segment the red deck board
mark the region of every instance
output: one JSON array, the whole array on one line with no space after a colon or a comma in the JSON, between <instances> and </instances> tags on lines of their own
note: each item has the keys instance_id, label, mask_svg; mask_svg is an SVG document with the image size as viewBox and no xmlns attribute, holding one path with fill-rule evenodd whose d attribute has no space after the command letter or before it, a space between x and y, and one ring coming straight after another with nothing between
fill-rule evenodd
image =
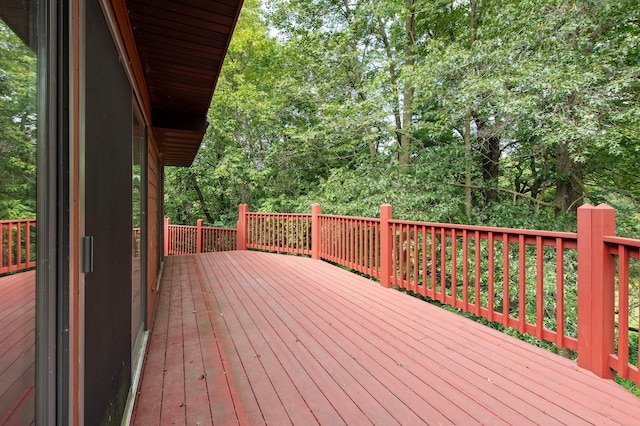
<instances>
[{"instance_id":1,"label":"red deck board","mask_svg":"<svg viewBox=\"0 0 640 426\"><path fill-rule=\"evenodd\" d=\"M340 418L329 402L325 399L315 382L304 369L292 351L298 351L300 346L299 340L286 329L278 326L278 318L271 317L267 319L264 312L259 311L270 304L266 301L264 303L254 304L246 310L247 315L251 316L270 348L279 355L278 366L278 372L283 379L293 383L305 401L300 401L297 396L290 400L283 395L283 399L287 401L288 411L292 411L289 406L295 405L296 414L308 413L319 419L336 424L340 424ZM253 294L241 293L241 283L235 282L229 287L235 289L238 300L249 302ZM309 421L309 419L297 419L292 417L292 421L299 424L298 421ZM282 368L286 369L287 377L282 376ZM233 270L227 270L226 274L233 274ZM271 368L268 374L273 375L273 371ZM261 357L266 364L268 360ZM288 337L282 338L283 333ZM278 381L278 376L273 378Z\"/></svg>"},{"instance_id":2,"label":"red deck board","mask_svg":"<svg viewBox=\"0 0 640 426\"><path fill-rule=\"evenodd\" d=\"M165 352L165 358L161 424L181 424L186 421L186 411L184 369L184 360L183 329L182 322L183 318L182 303L183 275L187 270L183 271L184 265L178 264L179 275L173 277L169 304L169 316Z\"/></svg>"},{"instance_id":3,"label":"red deck board","mask_svg":"<svg viewBox=\"0 0 640 426\"><path fill-rule=\"evenodd\" d=\"M35 271L29 271L0 278L0 424L31 424L35 417L35 395L34 391L35 377L34 369L35 359Z\"/></svg>"},{"instance_id":4,"label":"red deck board","mask_svg":"<svg viewBox=\"0 0 640 426\"><path fill-rule=\"evenodd\" d=\"M483 364L478 364L483 368L489 368L488 373L501 376L504 371L521 377L513 382L518 383L525 383L520 380L526 380L526 388L530 390L537 390L539 396L550 395L552 405L563 405L568 397L579 393L580 398L573 398L578 403L576 415L580 415L585 411L595 410L610 416L618 416L613 400L607 397L609 390L599 392L597 387L594 388L586 377L592 374L578 368L573 362L556 357L550 359L547 352L542 351L542 356L537 356L536 352L541 350L514 339L510 341L501 342L503 335L497 333L498 340L487 340L481 336L487 332L486 327L480 326L480 334L468 333L468 329L472 329L479 325L470 326L464 329L452 328L452 321L446 321L446 317L453 314L443 312L442 316L436 315L431 317L434 322L438 321L438 327L434 329L435 335L428 338L444 342L452 340L448 345L474 362L480 357L484 357ZM570 374L572 369L578 373L575 380L559 383L557 374ZM502 349L501 354L507 357L492 358L490 353L495 352L489 345L489 349L477 350L489 344ZM410 317L416 313L409 311L404 312L396 311L397 315ZM554 395L547 393L550 386L558 392ZM618 386L608 381L604 381L609 385ZM409 323L409 327L418 327ZM524 362L525 370L521 369ZM439 309L430 306L429 309ZM636 416L637 413L627 413ZM532 357L528 363L528 357ZM419 307L424 308L424 304Z\"/></svg>"},{"instance_id":5,"label":"red deck board","mask_svg":"<svg viewBox=\"0 0 640 426\"><path fill-rule=\"evenodd\" d=\"M593 394L593 381L574 383L574 381L559 381L558 374L562 375L571 374L571 370L579 372L583 378L592 374L578 368L574 363L556 356L550 357L548 353L532 346L495 331L490 331L492 339L487 339L485 335L490 330L477 324L462 329L454 327L455 323L446 319L453 314L442 312L442 314L430 317L435 323L433 338L445 343L454 336L458 336L446 345L468 358L461 363L476 362L479 356L484 356L479 365L483 368L489 368L492 374L502 375L504 370L501 366L504 354L511 357L511 369L507 371L513 383L521 383L523 388L530 390L537 388L539 397L547 398L551 405L546 405L545 409L557 405L565 409L564 402L572 402L575 407L574 415L578 416L593 409L593 405L614 406L616 401L608 396L609 389L598 396L585 397L574 393L579 389L584 389ZM613 387L620 392L621 388L611 381L602 381L608 388ZM476 329L481 333L466 335L467 329ZM413 312L398 312L398 315L406 315L410 318ZM618 416L613 410L608 410L608 415ZM556 393L547 392L552 385ZM533 355L534 360L529 363L528 357ZM556 370L550 374L549 366ZM542 356L534 355L541 351ZM439 309L431 306L428 309ZM505 337L509 339L501 343ZM423 307L420 301L415 301ZM632 415L637 418L637 412ZM481 352L477 350L484 347Z\"/></svg>"},{"instance_id":6,"label":"red deck board","mask_svg":"<svg viewBox=\"0 0 640 426\"><path fill-rule=\"evenodd\" d=\"M473 412L476 418L482 416L483 406L466 398L461 400L458 406L454 405L441 394L452 393L455 387L444 382L435 383L435 389L430 387L428 383L431 377L441 375L442 367L432 360L422 365L409 358L404 359L401 352L388 345L384 337L386 333L381 337L367 329L368 326L376 327L380 319L368 317L365 322L349 310L341 310L339 306L340 301L332 300L330 296L320 299L307 296L308 291L299 291L288 308L292 310L300 310L301 306L317 304L317 309L322 310L326 313L328 309L336 309L338 314L331 321L329 331L334 330L333 339L339 348L343 348L355 357L365 370L371 372L398 395L402 395L408 408L415 408L423 415L431 415L423 421L432 422L452 422L458 424L474 420L466 411ZM421 370L426 372L424 382L416 373ZM439 413L432 410L441 410L446 418L433 418ZM311 314L300 311L305 317ZM398 407L392 413L397 416ZM397 419L402 423L406 423L405 419ZM322 321L319 315L315 320Z\"/></svg>"},{"instance_id":7,"label":"red deck board","mask_svg":"<svg viewBox=\"0 0 640 426\"><path fill-rule=\"evenodd\" d=\"M168 304L170 300L172 265L165 266L165 278L157 307L154 328L154 338L150 341L147 354L145 361L145 380L141 382L138 398L139 402L136 414L136 420L141 424L152 425L156 425L160 424L160 419L163 388L163 382L169 314Z\"/></svg>"},{"instance_id":8,"label":"red deck board","mask_svg":"<svg viewBox=\"0 0 640 426\"><path fill-rule=\"evenodd\" d=\"M212 422L211 411L208 404L208 394L203 356L203 351L209 350L205 345L211 341L205 330L198 327L194 299L199 296L192 289L197 280L195 269L190 267L187 272L188 290L183 292L182 302L183 320L183 332L185 336L184 344L185 386L185 401L188 408L186 420L187 424L207 424ZM187 329L195 329L195 333L189 340Z\"/></svg>"},{"instance_id":9,"label":"red deck board","mask_svg":"<svg viewBox=\"0 0 640 426\"><path fill-rule=\"evenodd\" d=\"M407 356L401 352L411 348L420 352L416 355L422 355L430 359L429 365L439 365L436 371L431 370L425 377L429 377L443 373L441 379L455 378L459 391L461 384L465 385L465 379L470 385L466 401L470 398L479 398L479 402L486 407L496 407L503 404L501 400L512 399L511 406L514 410L509 417L513 419L518 410L532 421L539 423L550 423L553 419L546 414L542 414L534 408L523 404L520 399L525 399L526 395L518 395L518 392L522 393L517 384L506 382L507 389L495 388L494 392L486 393L487 387L495 387L498 383L498 378L480 364L472 369L466 366L464 362L454 351L437 352L437 348L425 347L424 342L418 342L412 337L403 340L399 334L401 346L395 347L389 346L383 337L395 331L392 325L386 323L385 318L398 317L384 311L377 317L373 311L377 308L373 305L368 313L369 320L359 325L369 332L369 342L374 350L380 350L380 355L383 359L385 355L384 348L388 357L395 357L397 364L403 367L395 373L399 375L408 367L414 372L426 366L412 365L416 354ZM342 310L339 305L342 300L335 298L331 301L331 306L339 311L338 318L346 319L343 325L348 326L349 320L357 321L358 315L363 316L363 312L352 313L360 308L354 302ZM458 410L470 408L477 417L479 413L478 407L472 408L467 404L457 406ZM568 416L565 412L556 410L555 415L558 420ZM446 364L452 364L458 367L444 372ZM486 396L493 396L494 400L487 400ZM363 340L360 345L368 344ZM354 299L344 300L348 303ZM456 423L465 420L457 419ZM411 321L406 322L410 327ZM475 361L471 359L466 363ZM549 406L552 411L554 406ZM520 422L527 420L523 418Z\"/></svg>"},{"instance_id":10,"label":"red deck board","mask_svg":"<svg viewBox=\"0 0 640 426\"><path fill-rule=\"evenodd\" d=\"M188 256L170 256L165 269L156 320L151 336L134 424L268 424L638 424L640 420L640 400L610 380L601 379L578 367L575 363L394 290L381 288L378 284L321 261L291 256L241 251ZM147 422L149 410L159 412L159 420ZM187 405L175 406L179 395Z\"/></svg>"},{"instance_id":11,"label":"red deck board","mask_svg":"<svg viewBox=\"0 0 640 426\"><path fill-rule=\"evenodd\" d=\"M305 338L301 341L303 345L312 344L319 345L326 349L333 348L332 352L337 353L334 358L351 377L343 377L344 382L356 382L369 392L376 401L371 402L373 409L381 408L380 400L385 400L389 406L386 413L374 415L378 419L383 420L382 416L389 416L387 421L396 421L402 424L409 424L422 421L437 422L449 422L430 406L426 406L427 402L417 397L410 388L402 386L394 375L385 370L380 368L375 359L365 352L358 344L366 344L356 331L349 336L341 335L335 324L326 322L321 313L314 312L313 307L306 306L302 300L306 292L302 291L294 300L290 300L287 309L291 311L299 310L301 317L306 319L299 323L309 336L315 336L315 342L310 342ZM264 292L262 298L272 297L270 303L277 303L278 298L283 300L288 297L284 291L268 296ZM420 411L432 417L421 420L419 415L414 410ZM396 396L406 392L407 405ZM398 369L398 363L392 362L394 371Z\"/></svg>"}]
</instances>

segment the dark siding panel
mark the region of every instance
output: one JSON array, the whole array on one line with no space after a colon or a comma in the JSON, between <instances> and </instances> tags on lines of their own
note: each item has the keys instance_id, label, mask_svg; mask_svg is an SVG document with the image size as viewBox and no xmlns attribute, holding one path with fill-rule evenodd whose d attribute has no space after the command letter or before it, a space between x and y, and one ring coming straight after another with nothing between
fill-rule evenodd
<instances>
[{"instance_id":1,"label":"dark siding panel","mask_svg":"<svg viewBox=\"0 0 640 426\"><path fill-rule=\"evenodd\" d=\"M97 0L87 1L86 95L86 234L94 237L94 271L86 275L85 306L85 425L119 424L130 385L131 347L131 269L132 265L131 240L131 212L132 208L131 183L132 92Z\"/></svg>"},{"instance_id":2,"label":"dark siding panel","mask_svg":"<svg viewBox=\"0 0 640 426\"><path fill-rule=\"evenodd\" d=\"M162 258L162 253L158 251L158 247L162 247L160 243L163 230L163 221L161 220L161 215L158 196L158 154L154 142L150 139L148 145L148 230L148 287L147 291L148 299L148 310L147 312L148 324L151 324L155 307L156 297L157 279Z\"/></svg>"}]
</instances>

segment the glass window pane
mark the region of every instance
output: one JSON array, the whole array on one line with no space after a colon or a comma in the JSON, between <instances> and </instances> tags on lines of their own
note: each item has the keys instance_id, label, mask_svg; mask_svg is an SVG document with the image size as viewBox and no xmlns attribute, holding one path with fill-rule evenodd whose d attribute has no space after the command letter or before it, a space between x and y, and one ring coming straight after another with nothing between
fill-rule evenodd
<instances>
[{"instance_id":1,"label":"glass window pane","mask_svg":"<svg viewBox=\"0 0 640 426\"><path fill-rule=\"evenodd\" d=\"M0 424L29 424L34 421L35 413L35 270L36 240L35 229L36 201L37 84L36 31L35 24L36 1L14 1L0 2Z\"/></svg>"}]
</instances>

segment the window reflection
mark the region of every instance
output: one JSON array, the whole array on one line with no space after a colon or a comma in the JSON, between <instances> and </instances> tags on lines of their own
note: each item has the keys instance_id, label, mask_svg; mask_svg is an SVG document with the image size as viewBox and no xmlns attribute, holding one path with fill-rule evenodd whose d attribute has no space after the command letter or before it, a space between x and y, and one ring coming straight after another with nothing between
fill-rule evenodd
<instances>
[{"instance_id":1,"label":"window reflection","mask_svg":"<svg viewBox=\"0 0 640 426\"><path fill-rule=\"evenodd\" d=\"M31 424L35 417L35 273L33 269L35 258L35 242L36 188L37 72L35 17L36 2L10 0L0 2L0 424Z\"/></svg>"},{"instance_id":2,"label":"window reflection","mask_svg":"<svg viewBox=\"0 0 640 426\"><path fill-rule=\"evenodd\" d=\"M145 244L143 238L145 234L144 229L144 189L145 182L143 170L144 164L144 155L146 148L146 136L145 129L141 115L137 108L134 107L132 137L132 223L133 227L132 242L132 315L131 334L132 364L136 362L136 356L141 344L140 340L144 329L144 279L145 257L143 252Z\"/></svg>"}]
</instances>

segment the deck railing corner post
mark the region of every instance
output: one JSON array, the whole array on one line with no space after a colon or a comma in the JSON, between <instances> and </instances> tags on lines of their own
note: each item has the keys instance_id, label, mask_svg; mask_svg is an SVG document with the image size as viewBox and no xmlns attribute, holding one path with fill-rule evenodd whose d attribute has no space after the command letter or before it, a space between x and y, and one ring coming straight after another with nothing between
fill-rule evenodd
<instances>
[{"instance_id":1,"label":"deck railing corner post","mask_svg":"<svg viewBox=\"0 0 640 426\"><path fill-rule=\"evenodd\" d=\"M596 207L586 204L578 208L577 220L578 224L577 240L578 264L578 365L593 372L600 377L614 378L608 360L610 354L614 352L615 320L615 263L604 240L605 236L615 236L615 211L612 207L602 204Z\"/></svg>"},{"instance_id":2,"label":"deck railing corner post","mask_svg":"<svg viewBox=\"0 0 640 426\"><path fill-rule=\"evenodd\" d=\"M311 214L312 214L311 233L311 243L312 259L320 259L321 233L320 219L321 209L321 205L316 203L312 205Z\"/></svg>"},{"instance_id":3,"label":"deck railing corner post","mask_svg":"<svg viewBox=\"0 0 640 426\"><path fill-rule=\"evenodd\" d=\"M197 245L196 252L198 253L202 253L203 251L203 219L198 219L197 222L197 237L196 235L197 241Z\"/></svg>"},{"instance_id":4,"label":"deck railing corner post","mask_svg":"<svg viewBox=\"0 0 640 426\"><path fill-rule=\"evenodd\" d=\"M238 214L237 237L237 250L247 250L247 222L248 204L240 204L238 208Z\"/></svg>"},{"instance_id":5,"label":"deck railing corner post","mask_svg":"<svg viewBox=\"0 0 640 426\"><path fill-rule=\"evenodd\" d=\"M391 286L391 275L392 253L392 240L390 222L392 218L392 206L389 204L384 204L380 206L380 282L383 287L390 288Z\"/></svg>"},{"instance_id":6,"label":"deck railing corner post","mask_svg":"<svg viewBox=\"0 0 640 426\"><path fill-rule=\"evenodd\" d=\"M169 217L165 217L164 220L164 233L163 237L164 251L164 255L165 257L169 255L170 239L170 234L169 230L170 228L171 220Z\"/></svg>"}]
</instances>

